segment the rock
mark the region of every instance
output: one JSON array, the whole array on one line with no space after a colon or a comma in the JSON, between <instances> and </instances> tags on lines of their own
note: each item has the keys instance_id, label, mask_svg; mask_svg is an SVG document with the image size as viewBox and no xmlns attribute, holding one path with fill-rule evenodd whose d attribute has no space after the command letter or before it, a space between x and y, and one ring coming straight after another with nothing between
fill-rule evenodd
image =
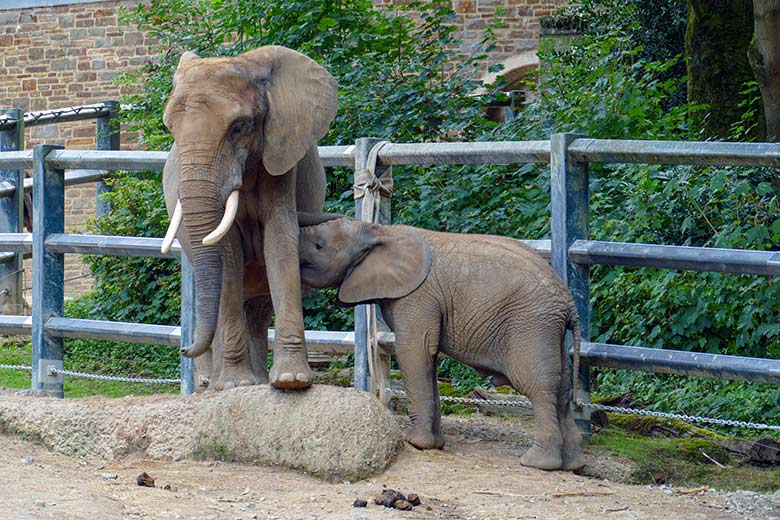
<instances>
[{"instance_id":1,"label":"rock","mask_svg":"<svg viewBox=\"0 0 780 520\"><path fill-rule=\"evenodd\" d=\"M31 458L27 457L20 459L20 464L24 465L28 465L32 464L33 460Z\"/></svg>"},{"instance_id":2,"label":"rock","mask_svg":"<svg viewBox=\"0 0 780 520\"><path fill-rule=\"evenodd\" d=\"M119 475L111 473L105 472L100 474L101 477L105 480L117 480Z\"/></svg>"},{"instance_id":3,"label":"rock","mask_svg":"<svg viewBox=\"0 0 780 520\"><path fill-rule=\"evenodd\" d=\"M145 472L144 472L137 476L136 481L138 486L145 487L155 487L155 480Z\"/></svg>"},{"instance_id":4,"label":"rock","mask_svg":"<svg viewBox=\"0 0 780 520\"><path fill-rule=\"evenodd\" d=\"M752 464L761 465L776 465L780 464L780 442L771 438L761 438L753 443L749 450L749 459Z\"/></svg>"},{"instance_id":5,"label":"rock","mask_svg":"<svg viewBox=\"0 0 780 520\"><path fill-rule=\"evenodd\" d=\"M418 506L421 502L419 496L416 494L408 494L407 497L407 501L413 506Z\"/></svg>"},{"instance_id":6,"label":"rock","mask_svg":"<svg viewBox=\"0 0 780 520\"><path fill-rule=\"evenodd\" d=\"M353 502L353 507L358 508L362 508L367 507L367 500L357 499Z\"/></svg>"},{"instance_id":7,"label":"rock","mask_svg":"<svg viewBox=\"0 0 780 520\"><path fill-rule=\"evenodd\" d=\"M97 398L64 400L8 396L0 396L0 430L17 432L40 440L42 444L53 451L69 455L110 460L124 457L179 460L186 459L224 460L286 467L299 470L331 481L360 480L377 473L389 465L401 444L401 430L395 418L371 394L319 384L302 391L279 391L266 384L187 396L163 395L117 399ZM35 406L30 406L30 399L36 399Z\"/></svg>"},{"instance_id":8,"label":"rock","mask_svg":"<svg viewBox=\"0 0 780 520\"><path fill-rule=\"evenodd\" d=\"M411 510L412 506L408 501L404 500L397 500L393 505L396 509L403 510Z\"/></svg>"}]
</instances>

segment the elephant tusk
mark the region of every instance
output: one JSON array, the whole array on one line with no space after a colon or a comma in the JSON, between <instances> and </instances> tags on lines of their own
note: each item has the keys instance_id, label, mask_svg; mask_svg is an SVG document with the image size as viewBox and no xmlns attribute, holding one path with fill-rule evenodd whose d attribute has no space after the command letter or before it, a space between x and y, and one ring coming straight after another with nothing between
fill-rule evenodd
<instances>
[{"instance_id":1,"label":"elephant tusk","mask_svg":"<svg viewBox=\"0 0 780 520\"><path fill-rule=\"evenodd\" d=\"M203 238L202 243L205 246L213 245L220 241L230 228L237 213L238 207L239 191L235 190L230 195L227 200L223 217L216 229Z\"/></svg>"},{"instance_id":2,"label":"elephant tusk","mask_svg":"<svg viewBox=\"0 0 780 520\"><path fill-rule=\"evenodd\" d=\"M177 201L174 212L171 218L170 223L162 243L161 250L162 254L167 254L169 252L179 227L182 221L182 208L181 203L178 199Z\"/></svg>"}]
</instances>

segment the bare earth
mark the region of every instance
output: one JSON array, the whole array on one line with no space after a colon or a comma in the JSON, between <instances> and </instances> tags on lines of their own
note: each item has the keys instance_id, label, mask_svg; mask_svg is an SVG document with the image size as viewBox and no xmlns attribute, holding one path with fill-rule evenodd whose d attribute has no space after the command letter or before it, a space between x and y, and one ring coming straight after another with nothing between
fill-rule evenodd
<instances>
[{"instance_id":1,"label":"bare earth","mask_svg":"<svg viewBox=\"0 0 780 520\"><path fill-rule=\"evenodd\" d=\"M780 509L761 497L742 497L714 492L626 485L564 472L547 472L521 467L519 458L529 445L529 425L526 419L482 418L444 418L448 445L443 451L421 452L405 446L392 466L378 477L358 482L327 483L291 470L220 462L176 462L141 460L108 461L79 459L53 454L33 443L9 436L0 436L0 518L5 519L234 519L567 519L597 518L622 519L650 518L701 519L780 518ZM385 486L421 496L422 504L410 511L392 510L373 504L372 498ZM606 475L628 471L621 461L588 454L590 470ZM138 487L135 478L144 471L155 479L156 488ZM365 509L352 507L356 498L370 501Z\"/></svg>"}]
</instances>

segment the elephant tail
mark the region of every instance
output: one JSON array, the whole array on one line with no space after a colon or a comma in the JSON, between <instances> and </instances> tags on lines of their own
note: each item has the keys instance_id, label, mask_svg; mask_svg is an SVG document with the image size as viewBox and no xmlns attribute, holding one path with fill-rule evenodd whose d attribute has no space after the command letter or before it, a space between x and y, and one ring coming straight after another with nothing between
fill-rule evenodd
<instances>
[{"instance_id":1,"label":"elephant tail","mask_svg":"<svg viewBox=\"0 0 780 520\"><path fill-rule=\"evenodd\" d=\"M575 407L579 407L577 398L578 390L579 371L580 363L580 354L581 336L579 318L576 308L572 302L570 306L569 316L568 320L567 327L572 332L573 338L573 352L572 375L572 401Z\"/></svg>"}]
</instances>

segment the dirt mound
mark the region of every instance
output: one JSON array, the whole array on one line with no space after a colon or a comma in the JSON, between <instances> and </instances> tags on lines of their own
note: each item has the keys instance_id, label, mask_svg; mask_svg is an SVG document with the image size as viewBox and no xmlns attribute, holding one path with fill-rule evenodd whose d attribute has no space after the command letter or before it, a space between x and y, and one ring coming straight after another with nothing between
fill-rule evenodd
<instances>
[{"instance_id":1,"label":"dirt mound","mask_svg":"<svg viewBox=\"0 0 780 520\"><path fill-rule=\"evenodd\" d=\"M211 459L285 466L331 480L345 480L363 478L381 471L391 462L401 442L400 429L395 419L369 394L319 384L304 392L279 392L266 385L233 389L224 392L187 396L161 396L115 399L92 398L67 400L0 396L0 432L20 433L37 440L50 449L63 454L106 459L131 457L160 459Z\"/></svg>"}]
</instances>

